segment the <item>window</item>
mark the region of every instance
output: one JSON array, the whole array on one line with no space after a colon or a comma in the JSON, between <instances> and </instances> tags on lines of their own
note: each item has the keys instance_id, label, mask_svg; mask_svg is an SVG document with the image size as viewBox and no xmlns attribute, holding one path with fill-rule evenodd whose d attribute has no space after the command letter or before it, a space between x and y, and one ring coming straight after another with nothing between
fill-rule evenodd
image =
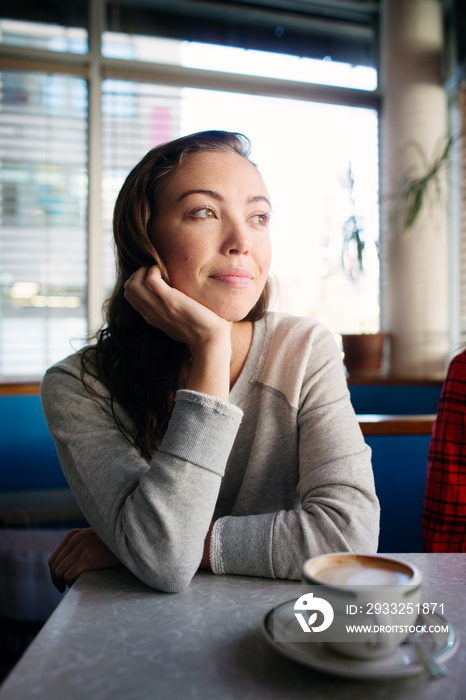
<instances>
[{"instance_id":1,"label":"window","mask_svg":"<svg viewBox=\"0 0 466 700\"><path fill-rule=\"evenodd\" d=\"M275 309L318 317L336 332L350 332L351 318L364 318L364 331L378 329L378 182L377 143L378 123L375 69L363 61L361 66L308 56L280 56L252 49L216 46L183 41L171 34L157 39L109 31L103 33L102 58L87 51L87 30L53 25L0 21L3 45L23 46L20 60L12 47L11 60L23 62L32 43L46 50L47 71L40 72L40 58L31 59L29 70L4 70L1 74L0 156L2 200L0 242L0 376L5 380L39 378L46 367L84 344L87 333L87 308L101 304L112 288L114 275L111 223L114 200L128 172L150 147L184 134L210 128L241 131L251 138L255 160L271 193L274 210L272 226L273 272L278 281ZM356 213L364 231L367 276L354 284L342 266L342 229L351 213ZM99 60L102 72L100 114L95 120L96 102L88 111L88 99L97 99L85 76ZM95 284L87 262L88 240L97 238L102 251L101 278ZM88 127L101 133L101 153L91 153L99 168L88 168ZM99 192L99 221L88 224L88 188ZM56 70L50 69L50 51L57 52ZM79 55L83 58L58 58L62 51ZM355 178L353 191L349 189L349 170Z\"/></svg>"},{"instance_id":2,"label":"window","mask_svg":"<svg viewBox=\"0 0 466 700\"><path fill-rule=\"evenodd\" d=\"M252 158L257 163L271 194L273 213L271 230L273 250L272 272L275 279L275 308L287 312L318 317L336 332L376 331L379 325L377 240L378 236L377 113L373 110L277 98L117 81L103 81L104 187L106 283L111 288L113 263L111 256L111 216L115 199L126 175L134 164L153 146L181 135L205 129L222 129L243 132L251 139L253 147ZM350 163L355 182L357 211L364 220L367 272L364 289L345 272L342 262L343 225L351 213L348 174Z\"/></svg>"},{"instance_id":3,"label":"window","mask_svg":"<svg viewBox=\"0 0 466 700\"><path fill-rule=\"evenodd\" d=\"M84 80L57 75L52 76L36 72L1 72L0 157L1 225L0 244L0 375L10 378L25 376L40 376L51 360L70 353L70 339L76 339L81 344L86 334L86 292L87 114L87 88Z\"/></svg>"},{"instance_id":4,"label":"window","mask_svg":"<svg viewBox=\"0 0 466 700\"><path fill-rule=\"evenodd\" d=\"M67 27L56 24L47 24L40 22L28 22L3 19L0 23L0 29L1 43L18 47L44 49L59 52L66 52L84 54L88 52L87 30L75 27Z\"/></svg>"}]
</instances>

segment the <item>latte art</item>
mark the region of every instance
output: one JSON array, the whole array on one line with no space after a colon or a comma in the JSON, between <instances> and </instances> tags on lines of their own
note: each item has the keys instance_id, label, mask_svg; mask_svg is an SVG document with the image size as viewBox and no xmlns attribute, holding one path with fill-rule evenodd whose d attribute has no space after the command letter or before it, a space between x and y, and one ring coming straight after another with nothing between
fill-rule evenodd
<instances>
[{"instance_id":1,"label":"latte art","mask_svg":"<svg viewBox=\"0 0 466 700\"><path fill-rule=\"evenodd\" d=\"M335 556L321 562L319 567L308 566L307 574L319 583L326 583L332 585L362 585L377 586L407 584L412 577L411 572L400 563L399 567L391 561L369 557L347 556L341 559Z\"/></svg>"}]
</instances>

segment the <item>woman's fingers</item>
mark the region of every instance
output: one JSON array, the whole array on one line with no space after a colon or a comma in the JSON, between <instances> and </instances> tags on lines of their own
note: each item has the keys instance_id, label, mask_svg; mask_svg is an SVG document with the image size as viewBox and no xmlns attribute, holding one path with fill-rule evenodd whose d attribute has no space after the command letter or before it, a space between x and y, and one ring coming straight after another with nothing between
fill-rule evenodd
<instances>
[{"instance_id":1,"label":"woman's fingers","mask_svg":"<svg viewBox=\"0 0 466 700\"><path fill-rule=\"evenodd\" d=\"M69 544L75 534L80 531L75 529L67 533L67 534L63 540L56 548L50 557L48 561L49 568L52 581L55 586L60 592L64 592L66 585L62 579L57 574L57 568L61 566L63 560L67 558Z\"/></svg>"},{"instance_id":2,"label":"woman's fingers","mask_svg":"<svg viewBox=\"0 0 466 700\"><path fill-rule=\"evenodd\" d=\"M146 275L144 281L145 285L156 294L163 292L164 289L172 289L167 282L163 279L161 269L157 264L147 269Z\"/></svg>"},{"instance_id":3,"label":"woman's fingers","mask_svg":"<svg viewBox=\"0 0 466 700\"><path fill-rule=\"evenodd\" d=\"M80 574L84 571L115 567L121 565L120 561L102 541L92 528L73 530L68 533L61 544L55 550L49 559L49 565L52 582L60 592L64 592L67 585L71 586Z\"/></svg>"},{"instance_id":4,"label":"woman's fingers","mask_svg":"<svg viewBox=\"0 0 466 700\"><path fill-rule=\"evenodd\" d=\"M147 267L142 267L135 272L127 281L124 286L126 299L143 317L149 324L159 328L159 319L163 311L163 305L159 296L155 290L156 278L158 273L161 281L161 276L159 268L152 276L152 288L148 286L147 281L149 270Z\"/></svg>"},{"instance_id":5,"label":"woman's fingers","mask_svg":"<svg viewBox=\"0 0 466 700\"><path fill-rule=\"evenodd\" d=\"M161 330L174 340L187 344L191 350L213 338L216 334L229 332L229 326L226 321L222 319L209 309L180 291L170 286L163 280L160 268L156 266L141 268L132 275L125 284L125 298L143 317L147 323Z\"/></svg>"},{"instance_id":6,"label":"woman's fingers","mask_svg":"<svg viewBox=\"0 0 466 700\"><path fill-rule=\"evenodd\" d=\"M129 278L124 285L125 292L129 292L134 284L140 283L144 282L147 276L149 270L149 266L143 266L135 271Z\"/></svg>"}]
</instances>

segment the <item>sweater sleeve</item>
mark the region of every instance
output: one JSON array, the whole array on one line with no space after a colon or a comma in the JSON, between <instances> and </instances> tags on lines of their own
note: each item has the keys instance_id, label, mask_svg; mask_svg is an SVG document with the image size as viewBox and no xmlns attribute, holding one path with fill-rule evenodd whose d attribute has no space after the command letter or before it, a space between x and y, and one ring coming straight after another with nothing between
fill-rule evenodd
<instances>
[{"instance_id":1,"label":"sweater sleeve","mask_svg":"<svg viewBox=\"0 0 466 700\"><path fill-rule=\"evenodd\" d=\"M296 402L288 395L289 424L285 418L271 425L270 430L274 435L264 435L264 440L274 443L273 458L279 469L293 471L296 459L298 478L296 494L299 507L259 513L255 515L225 516L216 522L212 532L210 556L213 570L217 573L249 574L268 577L300 579L304 560L322 553L344 551L377 552L379 528L379 505L375 492L370 449L365 443L350 400L340 354L332 335L320 324L308 337L306 346L295 341L294 366L289 362L291 348L282 352L284 360L274 357L277 373L298 372L298 351L305 359L302 377L293 380L301 387ZM296 429L297 453L282 446L283 431ZM275 387L292 383L285 376ZM281 393L283 406L284 389Z\"/></svg>"},{"instance_id":2,"label":"sweater sleeve","mask_svg":"<svg viewBox=\"0 0 466 700\"><path fill-rule=\"evenodd\" d=\"M159 449L148 463L130 443L118 428L105 400L89 394L78 377L56 367L48 371L43 380L41 394L44 413L65 475L88 521L101 538L127 568L148 585L167 592L176 592L186 587L200 564L205 539L212 517L223 472L241 420L242 412L236 407L217 398L186 390L178 391L169 425Z\"/></svg>"}]
</instances>

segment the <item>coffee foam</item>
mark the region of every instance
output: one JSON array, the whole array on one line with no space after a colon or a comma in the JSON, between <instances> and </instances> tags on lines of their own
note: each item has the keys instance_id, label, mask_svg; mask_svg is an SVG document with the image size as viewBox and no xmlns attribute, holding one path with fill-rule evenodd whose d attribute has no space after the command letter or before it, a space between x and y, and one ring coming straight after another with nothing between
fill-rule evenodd
<instances>
[{"instance_id":1,"label":"coffee foam","mask_svg":"<svg viewBox=\"0 0 466 700\"><path fill-rule=\"evenodd\" d=\"M326 561L319 562L319 566L308 565L306 573L316 581L336 585L395 585L408 583L412 577L410 570L400 563L399 567L393 562L387 560L370 557L356 557L331 557Z\"/></svg>"}]
</instances>

